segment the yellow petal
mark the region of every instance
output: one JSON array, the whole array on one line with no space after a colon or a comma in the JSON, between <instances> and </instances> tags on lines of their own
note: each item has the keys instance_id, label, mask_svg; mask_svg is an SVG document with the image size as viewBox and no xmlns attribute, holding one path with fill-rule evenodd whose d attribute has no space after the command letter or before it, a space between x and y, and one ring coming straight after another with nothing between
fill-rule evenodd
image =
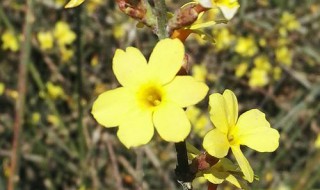
<instances>
[{"instance_id":1,"label":"yellow petal","mask_svg":"<svg viewBox=\"0 0 320 190\"><path fill-rule=\"evenodd\" d=\"M237 125L238 131L237 129L237 134L235 134L236 141L241 144L249 147L260 152L271 152L277 149L279 145L279 140L280 136L277 130L271 128L269 122L265 119L265 114L260 111L256 109L252 109L242 114L239 118Z\"/></svg>"},{"instance_id":2,"label":"yellow petal","mask_svg":"<svg viewBox=\"0 0 320 190\"><path fill-rule=\"evenodd\" d=\"M223 96L225 100L228 116L228 122L230 126L234 126L236 123L238 116L238 104L237 99L235 95L232 91L227 89L227 90L224 91Z\"/></svg>"},{"instance_id":3,"label":"yellow petal","mask_svg":"<svg viewBox=\"0 0 320 190\"><path fill-rule=\"evenodd\" d=\"M119 82L122 86L133 87L135 87L142 82L145 81L148 74L146 68L147 70L147 61L139 50L133 47L128 47L125 52L124 50L118 49L116 51L113 60L113 70Z\"/></svg>"},{"instance_id":4,"label":"yellow petal","mask_svg":"<svg viewBox=\"0 0 320 190\"><path fill-rule=\"evenodd\" d=\"M173 104L163 102L155 111L153 116L153 120L155 127L157 130L159 134L164 140L172 142L178 142L182 141L187 137L190 132L191 126L189 121L183 109Z\"/></svg>"},{"instance_id":5,"label":"yellow petal","mask_svg":"<svg viewBox=\"0 0 320 190\"><path fill-rule=\"evenodd\" d=\"M221 172L217 170L213 169L210 169L208 173L204 173L203 176L210 182L214 184L221 184L228 175L228 173L226 172Z\"/></svg>"},{"instance_id":6,"label":"yellow petal","mask_svg":"<svg viewBox=\"0 0 320 190\"><path fill-rule=\"evenodd\" d=\"M127 148L134 147L146 144L150 141L154 133L154 129L152 121L152 112L147 111L138 109L135 109L130 112L124 117L122 117L126 120L120 124L119 129L117 135L120 140Z\"/></svg>"},{"instance_id":7,"label":"yellow petal","mask_svg":"<svg viewBox=\"0 0 320 190\"><path fill-rule=\"evenodd\" d=\"M100 124L106 127L111 127L118 126L120 123L122 119L123 121L126 115L130 110L135 109L135 100L132 92L125 88L121 87L122 88L119 88L102 93L95 101L93 105L92 112L92 114L99 124Z\"/></svg>"},{"instance_id":8,"label":"yellow petal","mask_svg":"<svg viewBox=\"0 0 320 190\"><path fill-rule=\"evenodd\" d=\"M155 75L161 82L163 84L167 83L172 80L177 73L180 69L183 63L184 55L184 47L181 41L177 39L166 39L159 41L155 47L150 57L149 62L149 66L152 71L153 75Z\"/></svg>"},{"instance_id":9,"label":"yellow petal","mask_svg":"<svg viewBox=\"0 0 320 190\"><path fill-rule=\"evenodd\" d=\"M167 101L173 102L177 103L180 107L185 107L193 105L197 103L203 99L206 95L208 91L208 88L206 84L201 82L196 81L193 77L189 76L176 76L173 81L169 83L165 87L166 93L166 97Z\"/></svg>"},{"instance_id":10,"label":"yellow petal","mask_svg":"<svg viewBox=\"0 0 320 190\"><path fill-rule=\"evenodd\" d=\"M211 95L210 95L209 99L210 111L210 118L215 127L217 128L224 133L227 134L229 126L228 124L227 105L226 105L224 97L220 94L219 93L215 93Z\"/></svg>"},{"instance_id":11,"label":"yellow petal","mask_svg":"<svg viewBox=\"0 0 320 190\"><path fill-rule=\"evenodd\" d=\"M245 176L246 180L251 183L252 182L254 178L254 174L252 169L248 161L245 157L240 149L240 146L231 146L232 151L242 171Z\"/></svg>"},{"instance_id":12,"label":"yellow petal","mask_svg":"<svg viewBox=\"0 0 320 190\"><path fill-rule=\"evenodd\" d=\"M65 6L65 8L71 8L76 7L83 3L85 0L70 0Z\"/></svg>"},{"instance_id":13,"label":"yellow petal","mask_svg":"<svg viewBox=\"0 0 320 190\"><path fill-rule=\"evenodd\" d=\"M217 129L213 129L206 134L203 141L203 146L206 151L211 155L218 158L221 158L226 156L230 147L229 142L227 138L226 134L222 133L221 131Z\"/></svg>"},{"instance_id":14,"label":"yellow petal","mask_svg":"<svg viewBox=\"0 0 320 190\"><path fill-rule=\"evenodd\" d=\"M244 189L241 187L243 187L242 183L234 176L230 174L230 176L229 174L226 178L226 182L227 181L239 188Z\"/></svg>"}]
</instances>

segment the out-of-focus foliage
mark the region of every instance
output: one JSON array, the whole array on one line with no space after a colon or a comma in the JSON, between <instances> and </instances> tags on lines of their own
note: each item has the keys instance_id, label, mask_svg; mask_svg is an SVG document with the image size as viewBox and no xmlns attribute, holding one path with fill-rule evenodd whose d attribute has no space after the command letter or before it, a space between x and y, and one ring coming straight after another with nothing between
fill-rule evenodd
<instances>
[{"instance_id":1,"label":"out-of-focus foliage","mask_svg":"<svg viewBox=\"0 0 320 190\"><path fill-rule=\"evenodd\" d=\"M174 178L174 170L176 161L173 144L164 142L155 136L149 145L129 150L124 147L116 137L117 129L104 129L95 122L90 113L93 102L101 92L119 86L111 70L112 58L116 48L124 49L129 46L136 46L147 58L158 39L146 28L136 29L137 23L119 11L114 1L106 0L87 0L79 7L72 9L63 9L67 1L61 0L35 1L31 41L31 59L28 68L26 107L20 147L21 156L18 185L25 190L42 189L168 189L172 190L181 188ZM320 123L320 55L319 51L320 37L320 2L313 0L309 1L261 0L253 1L241 0L238 14L227 24L220 24L205 28L206 32L214 37L214 41L208 42L194 35L185 42L191 74L200 81L206 81L210 88L210 93L217 92L221 93L226 88L232 89L236 94L240 102L239 111L243 112L257 107L264 112L272 127L277 129L281 135L279 148L276 152L257 155L244 147L242 149L260 180L251 185L252 189L320 189L319 145ZM5 183L9 174L9 161L12 141L15 101L19 95L17 92L18 64L20 60L21 44L24 40L25 4L21 1L2 0L0 10L0 165L0 189L5 189ZM206 114L208 109L206 101L195 108L188 108L189 117L193 125L193 130L188 139L202 151L202 139L206 132L212 128L212 124ZM179 1L167 0L168 10L173 11L189 1ZM198 180L194 183L194 189L205 189L204 181ZM77 73L77 61L80 56L82 63L82 76ZM76 46L79 35L81 35L81 52ZM78 89L80 76L83 80L80 96ZM83 115L79 114L79 104L83 105ZM79 128L79 115L84 126ZM235 188L226 183L222 187ZM79 95L81 101L77 102Z\"/></svg>"}]
</instances>

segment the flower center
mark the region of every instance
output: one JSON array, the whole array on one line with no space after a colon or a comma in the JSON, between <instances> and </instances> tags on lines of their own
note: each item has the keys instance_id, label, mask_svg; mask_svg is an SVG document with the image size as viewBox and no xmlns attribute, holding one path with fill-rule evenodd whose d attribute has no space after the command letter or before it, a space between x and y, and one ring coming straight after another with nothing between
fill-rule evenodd
<instances>
[{"instance_id":1,"label":"flower center","mask_svg":"<svg viewBox=\"0 0 320 190\"><path fill-rule=\"evenodd\" d=\"M230 144L232 145L236 143L236 138L235 140L236 136L236 133L235 135L236 131L236 127L234 126L233 128L232 126L228 133L227 137Z\"/></svg>"},{"instance_id":2,"label":"flower center","mask_svg":"<svg viewBox=\"0 0 320 190\"><path fill-rule=\"evenodd\" d=\"M141 88L138 92L138 99L141 105L149 109L153 109L159 105L160 105L162 100L163 100L163 90L161 86L152 84L150 85L146 85Z\"/></svg>"}]
</instances>

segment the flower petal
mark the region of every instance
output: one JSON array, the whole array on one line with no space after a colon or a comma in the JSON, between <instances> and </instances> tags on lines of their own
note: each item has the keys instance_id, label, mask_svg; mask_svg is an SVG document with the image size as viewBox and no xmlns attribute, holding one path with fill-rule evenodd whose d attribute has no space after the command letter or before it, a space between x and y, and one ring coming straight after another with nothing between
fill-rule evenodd
<instances>
[{"instance_id":1,"label":"flower petal","mask_svg":"<svg viewBox=\"0 0 320 190\"><path fill-rule=\"evenodd\" d=\"M246 189L244 188L243 187L243 186L240 180L239 180L234 176L230 174L226 177L226 181L227 181L236 186L237 188Z\"/></svg>"},{"instance_id":2,"label":"flower petal","mask_svg":"<svg viewBox=\"0 0 320 190\"><path fill-rule=\"evenodd\" d=\"M181 108L176 105L164 102L154 111L153 120L154 124L159 134L164 140L172 142L178 142L182 141L187 137L190 132L191 126L189 120L188 120L186 115L182 108Z\"/></svg>"},{"instance_id":3,"label":"flower petal","mask_svg":"<svg viewBox=\"0 0 320 190\"><path fill-rule=\"evenodd\" d=\"M236 140L239 144L245 145L257 151L262 152L271 152L277 149L279 145L279 140L280 136L278 131L270 127L269 122L265 119L265 114L260 111L256 109L252 109L242 114L239 118L237 125L238 128L237 133L235 136Z\"/></svg>"},{"instance_id":4,"label":"flower petal","mask_svg":"<svg viewBox=\"0 0 320 190\"><path fill-rule=\"evenodd\" d=\"M159 41L155 47L150 57L149 62L149 66L153 74L151 75L157 76L159 80L160 80L162 84L165 84L173 79L180 69L183 63L184 55L184 47L181 41L177 39L166 39Z\"/></svg>"},{"instance_id":5,"label":"flower petal","mask_svg":"<svg viewBox=\"0 0 320 190\"><path fill-rule=\"evenodd\" d=\"M254 178L254 174L252 169L248 161L245 157L240 149L240 146L231 146L232 151L242 171L245 176L246 180L251 183L252 182Z\"/></svg>"},{"instance_id":6,"label":"flower petal","mask_svg":"<svg viewBox=\"0 0 320 190\"><path fill-rule=\"evenodd\" d=\"M215 127L217 128L224 133L226 133L227 134L229 126L228 123L227 107L225 101L224 97L220 94L219 93L215 93L209 96L210 114L210 118Z\"/></svg>"},{"instance_id":7,"label":"flower petal","mask_svg":"<svg viewBox=\"0 0 320 190\"><path fill-rule=\"evenodd\" d=\"M113 60L113 70L119 82L122 86L132 87L136 86L137 83L140 83L145 80L147 74L147 62L146 60L140 51L136 48L132 47L128 47L125 52L124 50L118 49L116 51Z\"/></svg>"},{"instance_id":8,"label":"flower petal","mask_svg":"<svg viewBox=\"0 0 320 190\"><path fill-rule=\"evenodd\" d=\"M207 172L209 173L203 173L204 178L208 180L210 182L214 184L220 184L225 180L228 175L228 173L226 172L221 172L215 169L211 169Z\"/></svg>"},{"instance_id":9,"label":"flower petal","mask_svg":"<svg viewBox=\"0 0 320 190\"><path fill-rule=\"evenodd\" d=\"M203 146L206 151L211 155L218 158L221 158L226 156L230 147L229 142L227 138L226 134L222 133L221 131L217 129L213 129L206 134L203 141Z\"/></svg>"},{"instance_id":10,"label":"flower petal","mask_svg":"<svg viewBox=\"0 0 320 190\"><path fill-rule=\"evenodd\" d=\"M134 147L146 144L150 141L153 136L154 132L154 129L152 121L152 113L153 112L136 109L128 113L125 117L125 121L120 124L119 129L117 133L117 135L120 140L127 148Z\"/></svg>"},{"instance_id":11,"label":"flower petal","mask_svg":"<svg viewBox=\"0 0 320 190\"><path fill-rule=\"evenodd\" d=\"M206 84L201 82L196 81L193 77L189 76L176 76L173 81L169 83L165 87L166 93L166 97L167 101L174 102L178 104L179 106L184 107L190 106L195 104L202 100L206 95L208 91L208 88Z\"/></svg>"},{"instance_id":12,"label":"flower petal","mask_svg":"<svg viewBox=\"0 0 320 190\"><path fill-rule=\"evenodd\" d=\"M107 91L103 93L97 98L93 104L92 113L92 114L99 124L100 124L106 127L112 127L120 125L121 120L125 117L128 112L136 107L134 97L131 91L125 88L121 87L122 88L117 88L113 90Z\"/></svg>"},{"instance_id":13,"label":"flower petal","mask_svg":"<svg viewBox=\"0 0 320 190\"><path fill-rule=\"evenodd\" d=\"M236 123L238 116L238 104L237 99L235 95L232 91L227 89L227 90L224 91L223 96L225 100L228 116L228 122L230 126L234 126Z\"/></svg>"}]
</instances>

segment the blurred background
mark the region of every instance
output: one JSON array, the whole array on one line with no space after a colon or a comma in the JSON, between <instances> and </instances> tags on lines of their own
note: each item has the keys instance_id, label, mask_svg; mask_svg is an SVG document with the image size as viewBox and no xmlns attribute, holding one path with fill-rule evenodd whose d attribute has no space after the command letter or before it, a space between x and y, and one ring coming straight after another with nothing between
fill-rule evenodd
<instances>
[{"instance_id":1,"label":"blurred background","mask_svg":"<svg viewBox=\"0 0 320 190\"><path fill-rule=\"evenodd\" d=\"M93 102L100 93L119 86L111 70L112 59L115 49L136 46L148 57L158 38L147 28L136 28L137 23L121 12L113 0L88 0L78 8L64 10L65 0L33 0L21 1L1 0L0 15L0 190L5 189L10 175L10 156L12 150L17 153L17 163L18 175L12 179L17 182L17 189L26 190L47 190L151 189L168 190L183 189L176 182L174 172L176 161L174 144L161 141L157 133L149 145L128 150L120 143L115 134L117 129L106 129L98 125L90 113ZM191 74L201 81L205 81L210 86L210 93L221 92L227 88L233 90L239 99L240 113L256 107L265 113L272 126L280 131L281 141L278 150L273 153L257 153L243 147L250 163L260 180L250 185L253 189L287 190L320 189L320 33L320 0L299 1L293 0L239 0L241 7L235 17L227 24L220 24L206 30L216 40L211 43L196 36L190 36L185 43L189 59ZM212 128L207 112L207 99L195 107L188 108L187 113L193 125L193 129L187 140L200 149L204 134ZM168 0L167 5L170 11L174 11L188 1ZM194 182L194 189L206 189L206 182L200 179ZM226 183L218 189L235 189ZM25 106L15 109L16 104Z\"/></svg>"}]
</instances>

